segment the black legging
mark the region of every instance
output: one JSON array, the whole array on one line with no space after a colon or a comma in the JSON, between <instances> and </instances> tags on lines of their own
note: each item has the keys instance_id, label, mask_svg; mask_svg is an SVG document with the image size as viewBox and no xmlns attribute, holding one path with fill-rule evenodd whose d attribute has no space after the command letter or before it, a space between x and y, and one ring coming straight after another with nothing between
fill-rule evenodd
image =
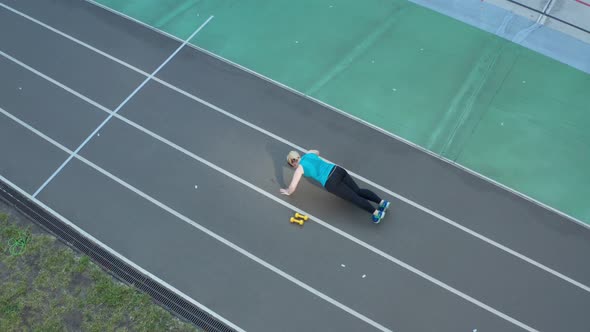
<instances>
[{"instance_id":1,"label":"black legging","mask_svg":"<svg viewBox=\"0 0 590 332\"><path fill-rule=\"evenodd\" d=\"M367 201L369 200L378 204L381 202L381 198L371 191L367 189L360 189L346 170L336 165L325 185L327 191L353 203L372 214L376 209Z\"/></svg>"}]
</instances>

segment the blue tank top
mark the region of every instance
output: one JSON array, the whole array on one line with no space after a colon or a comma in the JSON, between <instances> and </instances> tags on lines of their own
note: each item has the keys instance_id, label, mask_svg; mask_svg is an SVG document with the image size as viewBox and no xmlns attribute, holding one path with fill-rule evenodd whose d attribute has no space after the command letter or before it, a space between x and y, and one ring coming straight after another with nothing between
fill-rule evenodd
<instances>
[{"instance_id":1,"label":"blue tank top","mask_svg":"<svg viewBox=\"0 0 590 332\"><path fill-rule=\"evenodd\" d=\"M332 170L336 166L333 164L325 161L315 154L309 153L302 156L299 163L302 167L304 171L304 176L311 178L319 182L324 186Z\"/></svg>"}]
</instances>

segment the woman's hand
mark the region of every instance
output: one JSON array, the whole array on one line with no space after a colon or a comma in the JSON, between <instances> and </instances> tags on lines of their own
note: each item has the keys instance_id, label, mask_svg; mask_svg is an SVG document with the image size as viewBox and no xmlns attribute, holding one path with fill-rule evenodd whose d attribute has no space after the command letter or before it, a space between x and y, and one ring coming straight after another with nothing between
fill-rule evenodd
<instances>
[{"instance_id":1,"label":"woman's hand","mask_svg":"<svg viewBox=\"0 0 590 332\"><path fill-rule=\"evenodd\" d=\"M303 167L300 165L298 165L296 170L295 171L289 187L285 189L280 189L281 194L286 195L290 195L295 191L300 180L303 174Z\"/></svg>"}]
</instances>

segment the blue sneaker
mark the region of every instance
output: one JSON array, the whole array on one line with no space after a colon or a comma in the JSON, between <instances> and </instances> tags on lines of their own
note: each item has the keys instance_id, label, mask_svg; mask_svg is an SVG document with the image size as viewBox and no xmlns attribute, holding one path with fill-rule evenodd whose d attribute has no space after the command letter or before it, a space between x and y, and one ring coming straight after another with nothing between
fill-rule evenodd
<instances>
[{"instance_id":1,"label":"blue sneaker","mask_svg":"<svg viewBox=\"0 0 590 332\"><path fill-rule=\"evenodd\" d=\"M390 202L386 200L382 200L382 203L380 203L378 208L379 210L384 212L389 208L390 204Z\"/></svg>"},{"instance_id":2,"label":"blue sneaker","mask_svg":"<svg viewBox=\"0 0 590 332\"><path fill-rule=\"evenodd\" d=\"M377 214L378 215L372 214L372 217L373 223L377 224L380 223L381 219L385 216L385 212L380 210L379 210Z\"/></svg>"}]
</instances>

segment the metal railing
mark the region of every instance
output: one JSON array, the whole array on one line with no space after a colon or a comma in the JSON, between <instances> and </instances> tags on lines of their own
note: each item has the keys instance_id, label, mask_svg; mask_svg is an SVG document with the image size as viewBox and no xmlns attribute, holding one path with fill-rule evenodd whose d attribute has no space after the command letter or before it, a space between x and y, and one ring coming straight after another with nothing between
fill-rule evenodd
<instances>
[{"instance_id":1,"label":"metal railing","mask_svg":"<svg viewBox=\"0 0 590 332\"><path fill-rule=\"evenodd\" d=\"M505 0L513 4L527 9L537 13L539 14L560 22L576 29L586 33L590 34L590 30L585 29L579 26L567 21L561 19L557 17L550 14L546 13L546 10L540 10L529 6L520 2L512 0Z\"/></svg>"}]
</instances>

